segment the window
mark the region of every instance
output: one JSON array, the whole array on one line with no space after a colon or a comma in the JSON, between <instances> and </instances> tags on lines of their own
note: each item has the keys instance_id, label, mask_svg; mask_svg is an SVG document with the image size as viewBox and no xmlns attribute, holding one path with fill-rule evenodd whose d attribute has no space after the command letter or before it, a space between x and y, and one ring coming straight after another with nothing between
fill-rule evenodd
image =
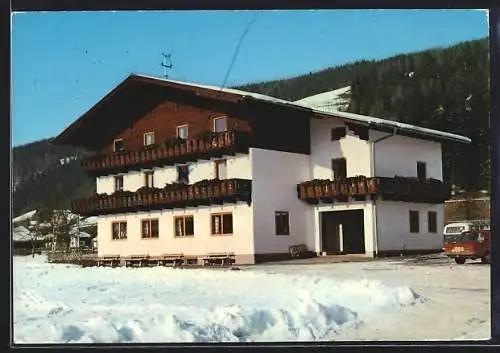
<instances>
[{"instance_id":1,"label":"window","mask_svg":"<svg viewBox=\"0 0 500 353\"><path fill-rule=\"evenodd\" d=\"M154 144L154 132L149 132L144 134L144 146L150 146Z\"/></svg>"},{"instance_id":2,"label":"window","mask_svg":"<svg viewBox=\"0 0 500 353\"><path fill-rule=\"evenodd\" d=\"M124 151L124 143L123 139L115 139L113 145L114 152L119 152Z\"/></svg>"},{"instance_id":3,"label":"window","mask_svg":"<svg viewBox=\"0 0 500 353\"><path fill-rule=\"evenodd\" d=\"M227 117L222 117L218 118L214 118L213 123L213 131L216 132L223 132L227 130Z\"/></svg>"},{"instance_id":4,"label":"window","mask_svg":"<svg viewBox=\"0 0 500 353\"><path fill-rule=\"evenodd\" d=\"M289 213L285 211L276 211L275 214L275 231L276 235L289 235Z\"/></svg>"},{"instance_id":5,"label":"window","mask_svg":"<svg viewBox=\"0 0 500 353\"><path fill-rule=\"evenodd\" d=\"M180 165L178 166L177 167L177 175L178 173L177 181L178 183L189 184L189 166L187 165Z\"/></svg>"},{"instance_id":6,"label":"window","mask_svg":"<svg viewBox=\"0 0 500 353\"><path fill-rule=\"evenodd\" d=\"M194 217L192 216L179 216L181 217L176 217L174 218L175 230L175 236L178 237L194 236Z\"/></svg>"},{"instance_id":7,"label":"window","mask_svg":"<svg viewBox=\"0 0 500 353\"><path fill-rule=\"evenodd\" d=\"M127 239L127 223L125 222L112 222L112 239L115 240L123 239Z\"/></svg>"},{"instance_id":8,"label":"window","mask_svg":"<svg viewBox=\"0 0 500 353\"><path fill-rule=\"evenodd\" d=\"M232 214L230 213L225 213L223 214L212 214L211 227L211 231L213 235L233 234L233 221Z\"/></svg>"},{"instance_id":9,"label":"window","mask_svg":"<svg viewBox=\"0 0 500 353\"><path fill-rule=\"evenodd\" d=\"M428 232L431 233L437 233L437 212L433 211L429 211L428 214Z\"/></svg>"},{"instance_id":10,"label":"window","mask_svg":"<svg viewBox=\"0 0 500 353\"><path fill-rule=\"evenodd\" d=\"M123 180L123 176L121 175L114 177L115 191L123 191L123 187L124 183Z\"/></svg>"},{"instance_id":11,"label":"window","mask_svg":"<svg viewBox=\"0 0 500 353\"><path fill-rule=\"evenodd\" d=\"M148 171L144 173L145 178L145 182L144 184L145 186L150 188L154 187L154 172L152 171Z\"/></svg>"},{"instance_id":12,"label":"window","mask_svg":"<svg viewBox=\"0 0 500 353\"><path fill-rule=\"evenodd\" d=\"M426 163L424 162L417 162L417 178L422 181L426 179L427 178L426 171Z\"/></svg>"},{"instance_id":13,"label":"window","mask_svg":"<svg viewBox=\"0 0 500 353\"><path fill-rule=\"evenodd\" d=\"M188 139L188 125L184 125L182 126L178 126L177 129L177 137L180 138L184 139Z\"/></svg>"},{"instance_id":14,"label":"window","mask_svg":"<svg viewBox=\"0 0 500 353\"><path fill-rule=\"evenodd\" d=\"M146 220L142 220L142 238L158 238L159 236L159 223L158 219L148 219Z\"/></svg>"},{"instance_id":15,"label":"window","mask_svg":"<svg viewBox=\"0 0 500 353\"><path fill-rule=\"evenodd\" d=\"M222 180L227 178L227 165L226 160L217 160L216 162L215 160L215 165L216 179Z\"/></svg>"},{"instance_id":16,"label":"window","mask_svg":"<svg viewBox=\"0 0 500 353\"><path fill-rule=\"evenodd\" d=\"M335 141L340 139L346 136L346 127L337 127L331 129L331 141Z\"/></svg>"},{"instance_id":17,"label":"window","mask_svg":"<svg viewBox=\"0 0 500 353\"><path fill-rule=\"evenodd\" d=\"M346 159L344 158L339 158L337 159L332 159L332 163L333 179L345 179L347 175L346 164Z\"/></svg>"},{"instance_id":18,"label":"window","mask_svg":"<svg viewBox=\"0 0 500 353\"><path fill-rule=\"evenodd\" d=\"M409 211L409 217L410 233L419 233L419 212L417 211Z\"/></svg>"}]
</instances>

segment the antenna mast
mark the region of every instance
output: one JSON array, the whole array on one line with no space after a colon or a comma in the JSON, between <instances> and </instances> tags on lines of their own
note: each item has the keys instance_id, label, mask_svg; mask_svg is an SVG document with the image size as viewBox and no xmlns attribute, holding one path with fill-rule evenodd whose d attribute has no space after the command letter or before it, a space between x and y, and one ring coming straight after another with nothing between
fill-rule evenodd
<instances>
[{"instance_id":1,"label":"antenna mast","mask_svg":"<svg viewBox=\"0 0 500 353\"><path fill-rule=\"evenodd\" d=\"M165 79L168 79L168 70L172 68L173 66L170 59L171 55L172 54L168 54L162 53L163 58L164 56L165 61L160 63L161 66L164 67L165 71Z\"/></svg>"}]
</instances>

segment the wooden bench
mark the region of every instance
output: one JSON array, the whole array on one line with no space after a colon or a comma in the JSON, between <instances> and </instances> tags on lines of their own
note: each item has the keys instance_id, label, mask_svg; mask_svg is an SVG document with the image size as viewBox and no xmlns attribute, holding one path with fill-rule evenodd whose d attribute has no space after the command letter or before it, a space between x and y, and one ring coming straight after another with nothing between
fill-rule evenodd
<instances>
[{"instance_id":1,"label":"wooden bench","mask_svg":"<svg viewBox=\"0 0 500 353\"><path fill-rule=\"evenodd\" d=\"M160 265L164 266L167 264L169 264L175 267L179 265L182 265L184 261L184 257L183 254L162 254L162 255L150 257L150 262L156 262L156 263L159 267Z\"/></svg>"},{"instance_id":2,"label":"wooden bench","mask_svg":"<svg viewBox=\"0 0 500 353\"><path fill-rule=\"evenodd\" d=\"M139 267L142 267L143 264L147 262L148 258L148 256L146 255L131 255L126 257L125 258L125 266L128 267L130 266L139 265Z\"/></svg>"},{"instance_id":3,"label":"wooden bench","mask_svg":"<svg viewBox=\"0 0 500 353\"><path fill-rule=\"evenodd\" d=\"M97 259L97 266L102 266L111 265L111 267L115 267L119 265L121 260L119 255L106 255Z\"/></svg>"},{"instance_id":4,"label":"wooden bench","mask_svg":"<svg viewBox=\"0 0 500 353\"><path fill-rule=\"evenodd\" d=\"M234 255L233 253L212 253L208 254L202 258L203 262L203 266L218 264L220 264L222 268L225 265L231 265L235 262Z\"/></svg>"},{"instance_id":5,"label":"wooden bench","mask_svg":"<svg viewBox=\"0 0 500 353\"><path fill-rule=\"evenodd\" d=\"M307 258L314 257L315 255L316 254L312 251L308 250L307 246L304 244L300 244L296 245L293 245L289 246L289 250L291 258Z\"/></svg>"}]
</instances>

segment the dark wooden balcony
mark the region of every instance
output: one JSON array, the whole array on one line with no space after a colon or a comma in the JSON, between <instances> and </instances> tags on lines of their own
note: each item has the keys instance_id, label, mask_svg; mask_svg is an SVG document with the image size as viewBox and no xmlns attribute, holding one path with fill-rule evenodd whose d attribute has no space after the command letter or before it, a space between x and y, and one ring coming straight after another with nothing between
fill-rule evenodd
<instances>
[{"instance_id":1,"label":"dark wooden balcony","mask_svg":"<svg viewBox=\"0 0 500 353\"><path fill-rule=\"evenodd\" d=\"M239 179L229 179L227 180L205 180L191 185L177 184L170 184L161 189L157 188L142 188L135 192L116 192L110 195L104 194L96 195L92 197L72 201L71 208L72 212L77 214L90 216L91 215L109 214L127 212L132 212L148 210L182 208L216 204L233 203L241 200L251 204L251 180Z\"/></svg>"},{"instance_id":2,"label":"dark wooden balcony","mask_svg":"<svg viewBox=\"0 0 500 353\"><path fill-rule=\"evenodd\" d=\"M118 172L125 172L129 170L151 167L157 165L170 165L214 157L219 157L225 154L233 155L236 153L247 153L249 146L249 133L241 131L227 131L220 133L215 133L205 137L195 137L185 140L179 140L168 145L156 145L149 148L145 148L138 150L119 152L110 155L102 154L93 155L83 160L82 165L84 171L94 175L110 174Z\"/></svg>"},{"instance_id":3,"label":"dark wooden balcony","mask_svg":"<svg viewBox=\"0 0 500 353\"><path fill-rule=\"evenodd\" d=\"M380 196L383 200L402 201L420 203L430 203L435 204L442 203L450 197L450 187L439 180L433 179L428 179L422 182L416 178L398 177L391 178L387 177L378 177L368 178L361 176L339 180L318 179L304 182L297 186L298 198L310 204L341 202L347 202L349 197L357 200L376 199Z\"/></svg>"}]
</instances>

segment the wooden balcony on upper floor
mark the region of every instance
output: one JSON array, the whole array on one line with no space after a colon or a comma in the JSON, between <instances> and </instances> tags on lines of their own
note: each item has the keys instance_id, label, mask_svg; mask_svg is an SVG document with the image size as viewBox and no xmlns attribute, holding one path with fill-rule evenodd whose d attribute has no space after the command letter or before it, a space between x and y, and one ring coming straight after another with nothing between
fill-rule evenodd
<instances>
[{"instance_id":1,"label":"wooden balcony on upper floor","mask_svg":"<svg viewBox=\"0 0 500 353\"><path fill-rule=\"evenodd\" d=\"M161 146L155 145L151 147L137 150L118 152L109 155L103 154L99 154L88 157L82 161L82 166L85 172L95 175L101 175L127 171L136 169L147 168L160 165L170 165L214 157L219 157L225 154L233 155L236 153L247 153L249 147L250 137L248 133L243 131L226 131L219 133L212 133L205 136L200 136L187 139L179 139L171 141L167 144Z\"/></svg>"},{"instance_id":2,"label":"wooden balcony on upper floor","mask_svg":"<svg viewBox=\"0 0 500 353\"><path fill-rule=\"evenodd\" d=\"M155 188L148 188L144 187L134 192L116 192L110 195L104 194L100 194L87 198L72 201L71 206L72 213L89 216L95 215L121 213L165 209L192 207L203 205L234 203L241 201L251 204L251 180L241 179L228 179L226 180L204 180L191 185L177 184L167 184L163 189Z\"/></svg>"},{"instance_id":3,"label":"wooden balcony on upper floor","mask_svg":"<svg viewBox=\"0 0 500 353\"><path fill-rule=\"evenodd\" d=\"M358 176L341 180L317 179L301 183L297 186L298 198L310 204L341 202L347 202L350 197L356 200L364 200L368 198L373 200L380 197L384 200L437 204L442 203L450 197L450 187L439 180L433 179L429 179L421 181L416 178L402 177L373 177L369 178L362 176Z\"/></svg>"}]
</instances>

